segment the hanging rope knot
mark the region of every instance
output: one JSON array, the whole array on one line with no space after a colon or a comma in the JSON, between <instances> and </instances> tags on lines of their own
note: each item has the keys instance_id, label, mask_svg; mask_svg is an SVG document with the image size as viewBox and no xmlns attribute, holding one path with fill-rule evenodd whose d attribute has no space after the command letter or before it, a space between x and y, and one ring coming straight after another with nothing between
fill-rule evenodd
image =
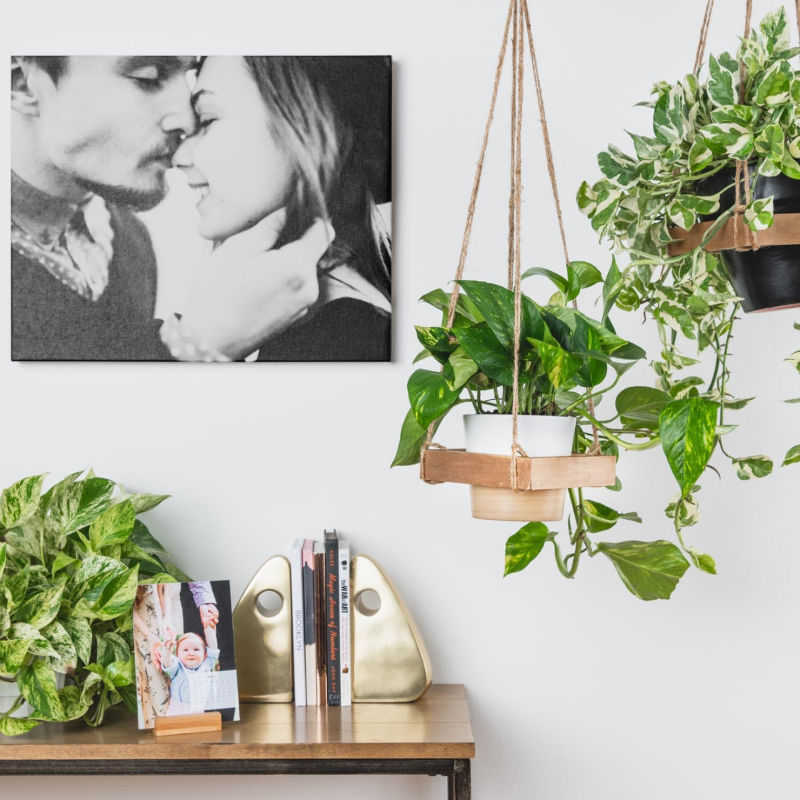
<instances>
[{"instance_id":1,"label":"hanging rope knot","mask_svg":"<svg viewBox=\"0 0 800 800\"><path fill-rule=\"evenodd\" d=\"M515 441L511 448L512 452L510 466L510 477L511 487L513 491L519 491L518 465L517 461L518 457L530 458L525 450L519 443Z\"/></svg>"},{"instance_id":2,"label":"hanging rope knot","mask_svg":"<svg viewBox=\"0 0 800 800\"><path fill-rule=\"evenodd\" d=\"M735 178L735 199L733 211L734 239L734 247L736 251L757 251L760 247L757 232L751 230L744 220L744 213L751 202L750 176L748 163L744 160L737 160Z\"/></svg>"}]
</instances>

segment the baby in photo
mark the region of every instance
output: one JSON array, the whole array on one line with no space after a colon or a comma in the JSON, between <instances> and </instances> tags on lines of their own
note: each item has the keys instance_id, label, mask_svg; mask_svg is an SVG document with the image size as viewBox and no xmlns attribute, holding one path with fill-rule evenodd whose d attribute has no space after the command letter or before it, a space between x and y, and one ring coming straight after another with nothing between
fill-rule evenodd
<instances>
[{"instance_id":1,"label":"baby in photo","mask_svg":"<svg viewBox=\"0 0 800 800\"><path fill-rule=\"evenodd\" d=\"M160 646L161 668L170 680L170 702L168 715L203 711L210 691L211 676L218 668L220 651L217 647L215 625L204 627L205 639L196 633L185 633L176 640L169 638Z\"/></svg>"}]
</instances>

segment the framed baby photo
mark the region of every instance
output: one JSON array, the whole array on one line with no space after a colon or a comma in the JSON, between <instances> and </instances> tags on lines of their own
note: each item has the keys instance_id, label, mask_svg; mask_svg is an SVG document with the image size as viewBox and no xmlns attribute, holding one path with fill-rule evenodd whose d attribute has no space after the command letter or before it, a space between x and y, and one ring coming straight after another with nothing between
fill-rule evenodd
<instances>
[{"instance_id":1,"label":"framed baby photo","mask_svg":"<svg viewBox=\"0 0 800 800\"><path fill-rule=\"evenodd\" d=\"M239 703L234 651L230 590L229 581L202 581L185 583L144 584L139 586L133 608L133 626L137 697L138 725L140 729L154 728L156 718L219 710L224 721L239 720Z\"/></svg>"},{"instance_id":2,"label":"framed baby photo","mask_svg":"<svg viewBox=\"0 0 800 800\"><path fill-rule=\"evenodd\" d=\"M315 362L386 361L391 359L392 277L392 61L390 56L112 55L11 56L11 358L16 361Z\"/></svg>"}]
</instances>

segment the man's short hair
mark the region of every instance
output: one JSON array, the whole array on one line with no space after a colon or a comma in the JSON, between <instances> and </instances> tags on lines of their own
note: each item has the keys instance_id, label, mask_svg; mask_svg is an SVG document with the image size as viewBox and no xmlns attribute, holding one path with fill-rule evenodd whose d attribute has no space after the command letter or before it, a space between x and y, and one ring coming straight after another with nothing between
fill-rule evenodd
<instances>
[{"instance_id":1,"label":"man's short hair","mask_svg":"<svg viewBox=\"0 0 800 800\"><path fill-rule=\"evenodd\" d=\"M55 84L57 83L61 76L65 73L67 65L67 56L30 56L29 59L31 61L48 74Z\"/></svg>"}]
</instances>

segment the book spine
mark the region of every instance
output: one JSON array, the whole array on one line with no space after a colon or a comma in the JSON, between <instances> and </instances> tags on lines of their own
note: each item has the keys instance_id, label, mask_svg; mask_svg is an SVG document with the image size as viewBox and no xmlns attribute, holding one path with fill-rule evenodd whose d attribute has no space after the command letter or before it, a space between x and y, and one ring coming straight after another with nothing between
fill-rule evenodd
<instances>
[{"instance_id":1,"label":"book spine","mask_svg":"<svg viewBox=\"0 0 800 800\"><path fill-rule=\"evenodd\" d=\"M315 590L315 577L314 544L313 540L305 539L302 552L303 574L304 645L305 653L306 699L307 705L317 705L316 647Z\"/></svg>"},{"instance_id":2,"label":"book spine","mask_svg":"<svg viewBox=\"0 0 800 800\"><path fill-rule=\"evenodd\" d=\"M317 706L327 706L326 658L325 637L326 624L325 619L325 555L323 542L314 542L315 573L315 607L314 611L316 623L316 668L315 673L317 682L316 697Z\"/></svg>"},{"instance_id":3,"label":"book spine","mask_svg":"<svg viewBox=\"0 0 800 800\"><path fill-rule=\"evenodd\" d=\"M340 690L342 706L351 706L352 696L350 614L350 549L349 542L345 539L339 539L339 609L340 631L339 645L340 653Z\"/></svg>"},{"instance_id":4,"label":"book spine","mask_svg":"<svg viewBox=\"0 0 800 800\"><path fill-rule=\"evenodd\" d=\"M326 655L327 701L329 706L339 706L341 702L340 675L340 647L339 602L339 544L336 532L325 531L324 537L325 551L325 581Z\"/></svg>"},{"instance_id":5,"label":"book spine","mask_svg":"<svg viewBox=\"0 0 800 800\"><path fill-rule=\"evenodd\" d=\"M294 543L290 555L291 593L291 606L293 646L293 685L295 706L306 706L305 649L302 552L303 544L303 539L297 539Z\"/></svg>"}]
</instances>

